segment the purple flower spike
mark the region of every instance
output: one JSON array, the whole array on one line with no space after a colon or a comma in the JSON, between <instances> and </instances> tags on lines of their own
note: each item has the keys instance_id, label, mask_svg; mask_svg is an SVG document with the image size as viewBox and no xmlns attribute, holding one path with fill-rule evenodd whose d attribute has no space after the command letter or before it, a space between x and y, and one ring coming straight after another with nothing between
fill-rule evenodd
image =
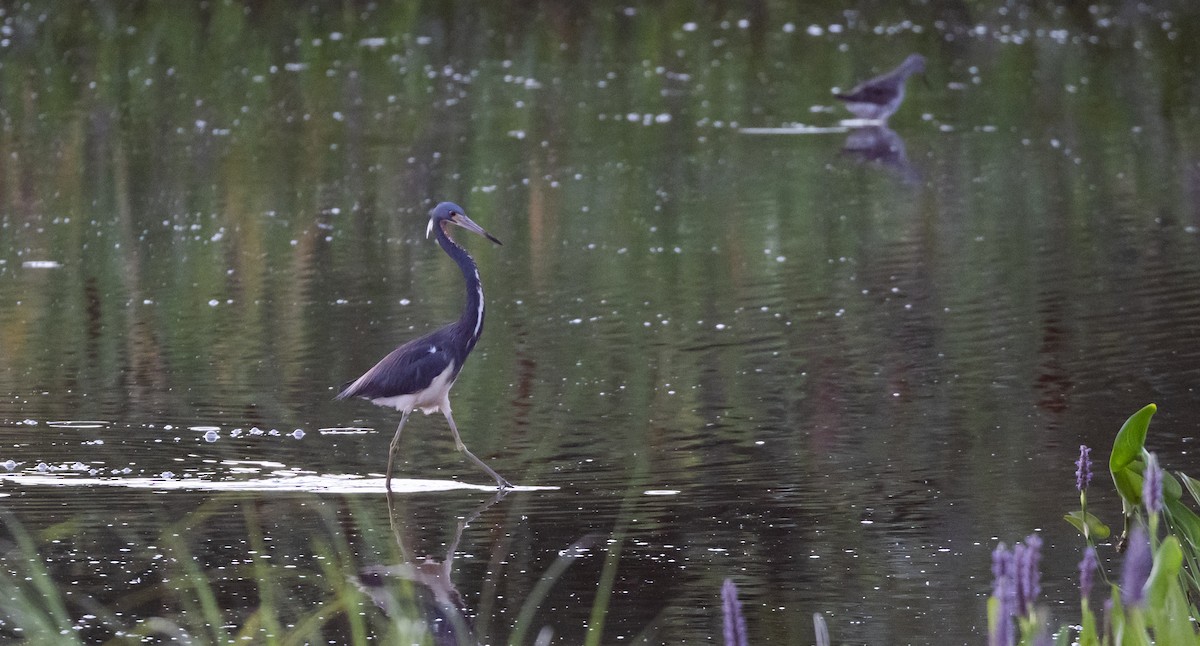
<instances>
[{"instance_id":1,"label":"purple flower spike","mask_svg":"<svg viewBox=\"0 0 1200 646\"><path fill-rule=\"evenodd\" d=\"M1098 567L1098 557L1094 548L1089 546L1085 551L1084 556L1079 565L1080 577L1080 585L1081 595L1083 599L1088 599L1092 588L1094 575Z\"/></svg>"},{"instance_id":2,"label":"purple flower spike","mask_svg":"<svg viewBox=\"0 0 1200 646\"><path fill-rule=\"evenodd\" d=\"M1085 445L1080 445L1080 456L1076 463L1077 469L1076 474L1077 484L1077 488L1081 493L1087 488L1092 477L1092 462L1090 458L1091 449Z\"/></svg>"},{"instance_id":3,"label":"purple flower spike","mask_svg":"<svg viewBox=\"0 0 1200 646\"><path fill-rule=\"evenodd\" d=\"M748 646L745 622L737 596L737 588L732 579L726 579L722 587L723 627L725 646Z\"/></svg>"},{"instance_id":4,"label":"purple flower spike","mask_svg":"<svg viewBox=\"0 0 1200 646\"><path fill-rule=\"evenodd\" d=\"M1145 467L1143 485L1143 502L1148 513L1158 513L1162 511L1163 503L1163 474L1154 454L1150 454Z\"/></svg>"},{"instance_id":5,"label":"purple flower spike","mask_svg":"<svg viewBox=\"0 0 1200 646\"><path fill-rule=\"evenodd\" d=\"M1017 543L1012 550L1011 578L1013 578L1015 602L1014 609L1016 613L1022 616L1029 616L1040 592L1040 575L1039 568L1042 539L1035 533L1026 538L1025 543Z\"/></svg>"},{"instance_id":6,"label":"purple flower spike","mask_svg":"<svg viewBox=\"0 0 1200 646\"><path fill-rule=\"evenodd\" d=\"M1016 583L1014 553L1010 551L1001 542L992 554L993 594L999 605L994 630L990 631L989 646L1012 646L1015 636L1012 618L1017 614L1017 587Z\"/></svg>"},{"instance_id":7,"label":"purple flower spike","mask_svg":"<svg viewBox=\"0 0 1200 646\"><path fill-rule=\"evenodd\" d=\"M1039 535L1032 534L1026 538L1024 548L1019 551L1016 556L1016 576L1019 604L1017 610L1024 616L1028 616L1032 613L1033 607L1040 592L1040 572L1039 568L1041 556L1040 552L1043 542ZM1016 548L1021 548L1020 544Z\"/></svg>"},{"instance_id":8,"label":"purple flower spike","mask_svg":"<svg viewBox=\"0 0 1200 646\"><path fill-rule=\"evenodd\" d=\"M1143 526L1139 525L1132 530L1129 539L1129 546L1125 555L1122 572L1122 581L1121 585L1122 603L1127 607L1134 607L1141 606L1145 600L1145 593L1144 588L1152 569L1153 559L1147 534Z\"/></svg>"}]
</instances>

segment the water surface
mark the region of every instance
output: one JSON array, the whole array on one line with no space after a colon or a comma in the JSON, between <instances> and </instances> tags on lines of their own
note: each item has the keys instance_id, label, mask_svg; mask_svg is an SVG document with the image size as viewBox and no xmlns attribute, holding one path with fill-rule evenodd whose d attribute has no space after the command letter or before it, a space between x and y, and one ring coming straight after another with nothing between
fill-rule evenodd
<instances>
[{"instance_id":1,"label":"water surface","mask_svg":"<svg viewBox=\"0 0 1200 646\"><path fill-rule=\"evenodd\" d=\"M737 582L753 643L809 642L813 612L825 614L836 643L978 643L984 639L991 549L1040 530L1046 541L1044 594L1058 624L1072 621L1080 540L1060 516L1076 505L1072 463L1082 442L1104 451L1124 418L1151 400L1159 405L1149 441L1167 468L1197 471L1191 445L1200 408L1200 231L1195 14L1186 4L1062 8L895 5L869 13L771 2L725 7L555 5L302 8L220 2L204 8L61 5L5 9L0 76L0 462L0 507L46 544L44 560L88 639L106 634L78 598L113 606L129 628L195 606L198 593L180 582L174 598L158 599L172 551L187 548L236 623L259 605L251 568L263 568L301 608L322 603L322 585L369 567L375 580L452 582L477 639L496 644L549 627L556 643L582 643L601 582L612 576L601 643L720 642L720 582ZM413 416L405 432L398 491L390 510L380 480L397 414L364 402L333 402L335 391L400 342L456 318L463 297L460 273L424 234L428 208L444 198L458 202L505 245L463 239L479 264L487 295L487 329L454 390L455 418L470 449L524 490L489 503L486 477L458 455L442 418ZM929 58L928 85L916 80L887 130L845 123L829 91L888 69L913 51ZM349 555L333 569L311 537L339 526ZM1120 505L1101 477L1092 504L1115 525ZM537 583L570 558L544 597Z\"/></svg>"}]
</instances>

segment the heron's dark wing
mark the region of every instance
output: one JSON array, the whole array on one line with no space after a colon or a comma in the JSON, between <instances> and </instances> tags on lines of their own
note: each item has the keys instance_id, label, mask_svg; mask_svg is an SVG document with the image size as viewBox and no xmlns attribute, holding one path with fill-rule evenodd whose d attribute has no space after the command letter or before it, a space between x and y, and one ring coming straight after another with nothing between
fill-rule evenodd
<instances>
[{"instance_id":1,"label":"heron's dark wing","mask_svg":"<svg viewBox=\"0 0 1200 646\"><path fill-rule=\"evenodd\" d=\"M843 101L855 103L870 103L882 105L887 103L897 96L897 87L890 85L880 85L867 83L853 89L849 93L841 94L835 94L835 97Z\"/></svg>"},{"instance_id":2,"label":"heron's dark wing","mask_svg":"<svg viewBox=\"0 0 1200 646\"><path fill-rule=\"evenodd\" d=\"M413 340L395 349L359 378L344 385L336 398L343 399L358 397L373 399L392 397L418 392L431 384L453 361L453 357L440 341L440 334L436 333Z\"/></svg>"}]
</instances>

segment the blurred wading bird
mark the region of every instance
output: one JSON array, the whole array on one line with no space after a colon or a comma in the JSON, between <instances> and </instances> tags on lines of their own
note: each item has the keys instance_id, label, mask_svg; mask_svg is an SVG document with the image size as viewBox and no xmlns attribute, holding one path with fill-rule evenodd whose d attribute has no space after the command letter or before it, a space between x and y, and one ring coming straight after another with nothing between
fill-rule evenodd
<instances>
[{"instance_id":1,"label":"blurred wading bird","mask_svg":"<svg viewBox=\"0 0 1200 646\"><path fill-rule=\"evenodd\" d=\"M904 98L905 83L908 77L915 73L924 73L926 59L918 54L912 54L894 70L861 83L846 93L837 93L833 96L845 103L845 107L856 116L862 119L885 121L897 110Z\"/></svg>"},{"instance_id":2,"label":"blurred wading bird","mask_svg":"<svg viewBox=\"0 0 1200 646\"><path fill-rule=\"evenodd\" d=\"M457 321L396 348L360 377L344 386L336 396L339 400L354 397L365 398L377 405L393 408L401 412L402 416L390 446L386 476L386 488L390 492L394 460L403 428L412 411L419 408L427 415L440 410L446 418L458 449L494 479L500 489L512 488L511 484L468 450L463 443L451 413L449 392L469 355L481 336L484 320L484 303L482 287L476 263L466 251L450 237L447 227L452 224L485 237L498 245L500 241L466 216L463 209L454 203L442 202L431 211L426 236L433 235L440 246L459 266L466 282L466 305Z\"/></svg>"}]
</instances>

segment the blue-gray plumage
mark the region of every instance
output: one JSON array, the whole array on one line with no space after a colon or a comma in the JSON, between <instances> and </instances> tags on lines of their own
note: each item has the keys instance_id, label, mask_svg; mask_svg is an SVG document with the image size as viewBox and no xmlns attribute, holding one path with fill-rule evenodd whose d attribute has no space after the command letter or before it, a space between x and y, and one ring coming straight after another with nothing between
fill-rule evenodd
<instances>
[{"instance_id":1,"label":"blue-gray plumage","mask_svg":"<svg viewBox=\"0 0 1200 646\"><path fill-rule=\"evenodd\" d=\"M467 359L482 333L484 318L483 291L476 264L469 254L450 237L446 226L453 224L485 237L497 244L501 242L466 216L462 208L451 202L441 202L431 211L426 237L433 235L440 246L459 265L466 284L466 303L462 313L456 322L404 344L395 349L359 378L346 384L338 394L337 399L360 397L379 405L398 409L403 415L390 446L385 487L390 491L394 459L403 427L412 411L419 408L427 415L440 410L444 415L452 431L458 449L495 479L500 489L513 486L465 448L452 416L449 401L449 392Z\"/></svg>"},{"instance_id":2,"label":"blue-gray plumage","mask_svg":"<svg viewBox=\"0 0 1200 646\"><path fill-rule=\"evenodd\" d=\"M923 73L925 69L925 58L918 54L912 54L906 58L904 62L892 71L861 83L848 92L835 94L834 97L844 102L847 109L858 118L884 121L896 111L903 100L905 83L908 77L915 73Z\"/></svg>"}]
</instances>

